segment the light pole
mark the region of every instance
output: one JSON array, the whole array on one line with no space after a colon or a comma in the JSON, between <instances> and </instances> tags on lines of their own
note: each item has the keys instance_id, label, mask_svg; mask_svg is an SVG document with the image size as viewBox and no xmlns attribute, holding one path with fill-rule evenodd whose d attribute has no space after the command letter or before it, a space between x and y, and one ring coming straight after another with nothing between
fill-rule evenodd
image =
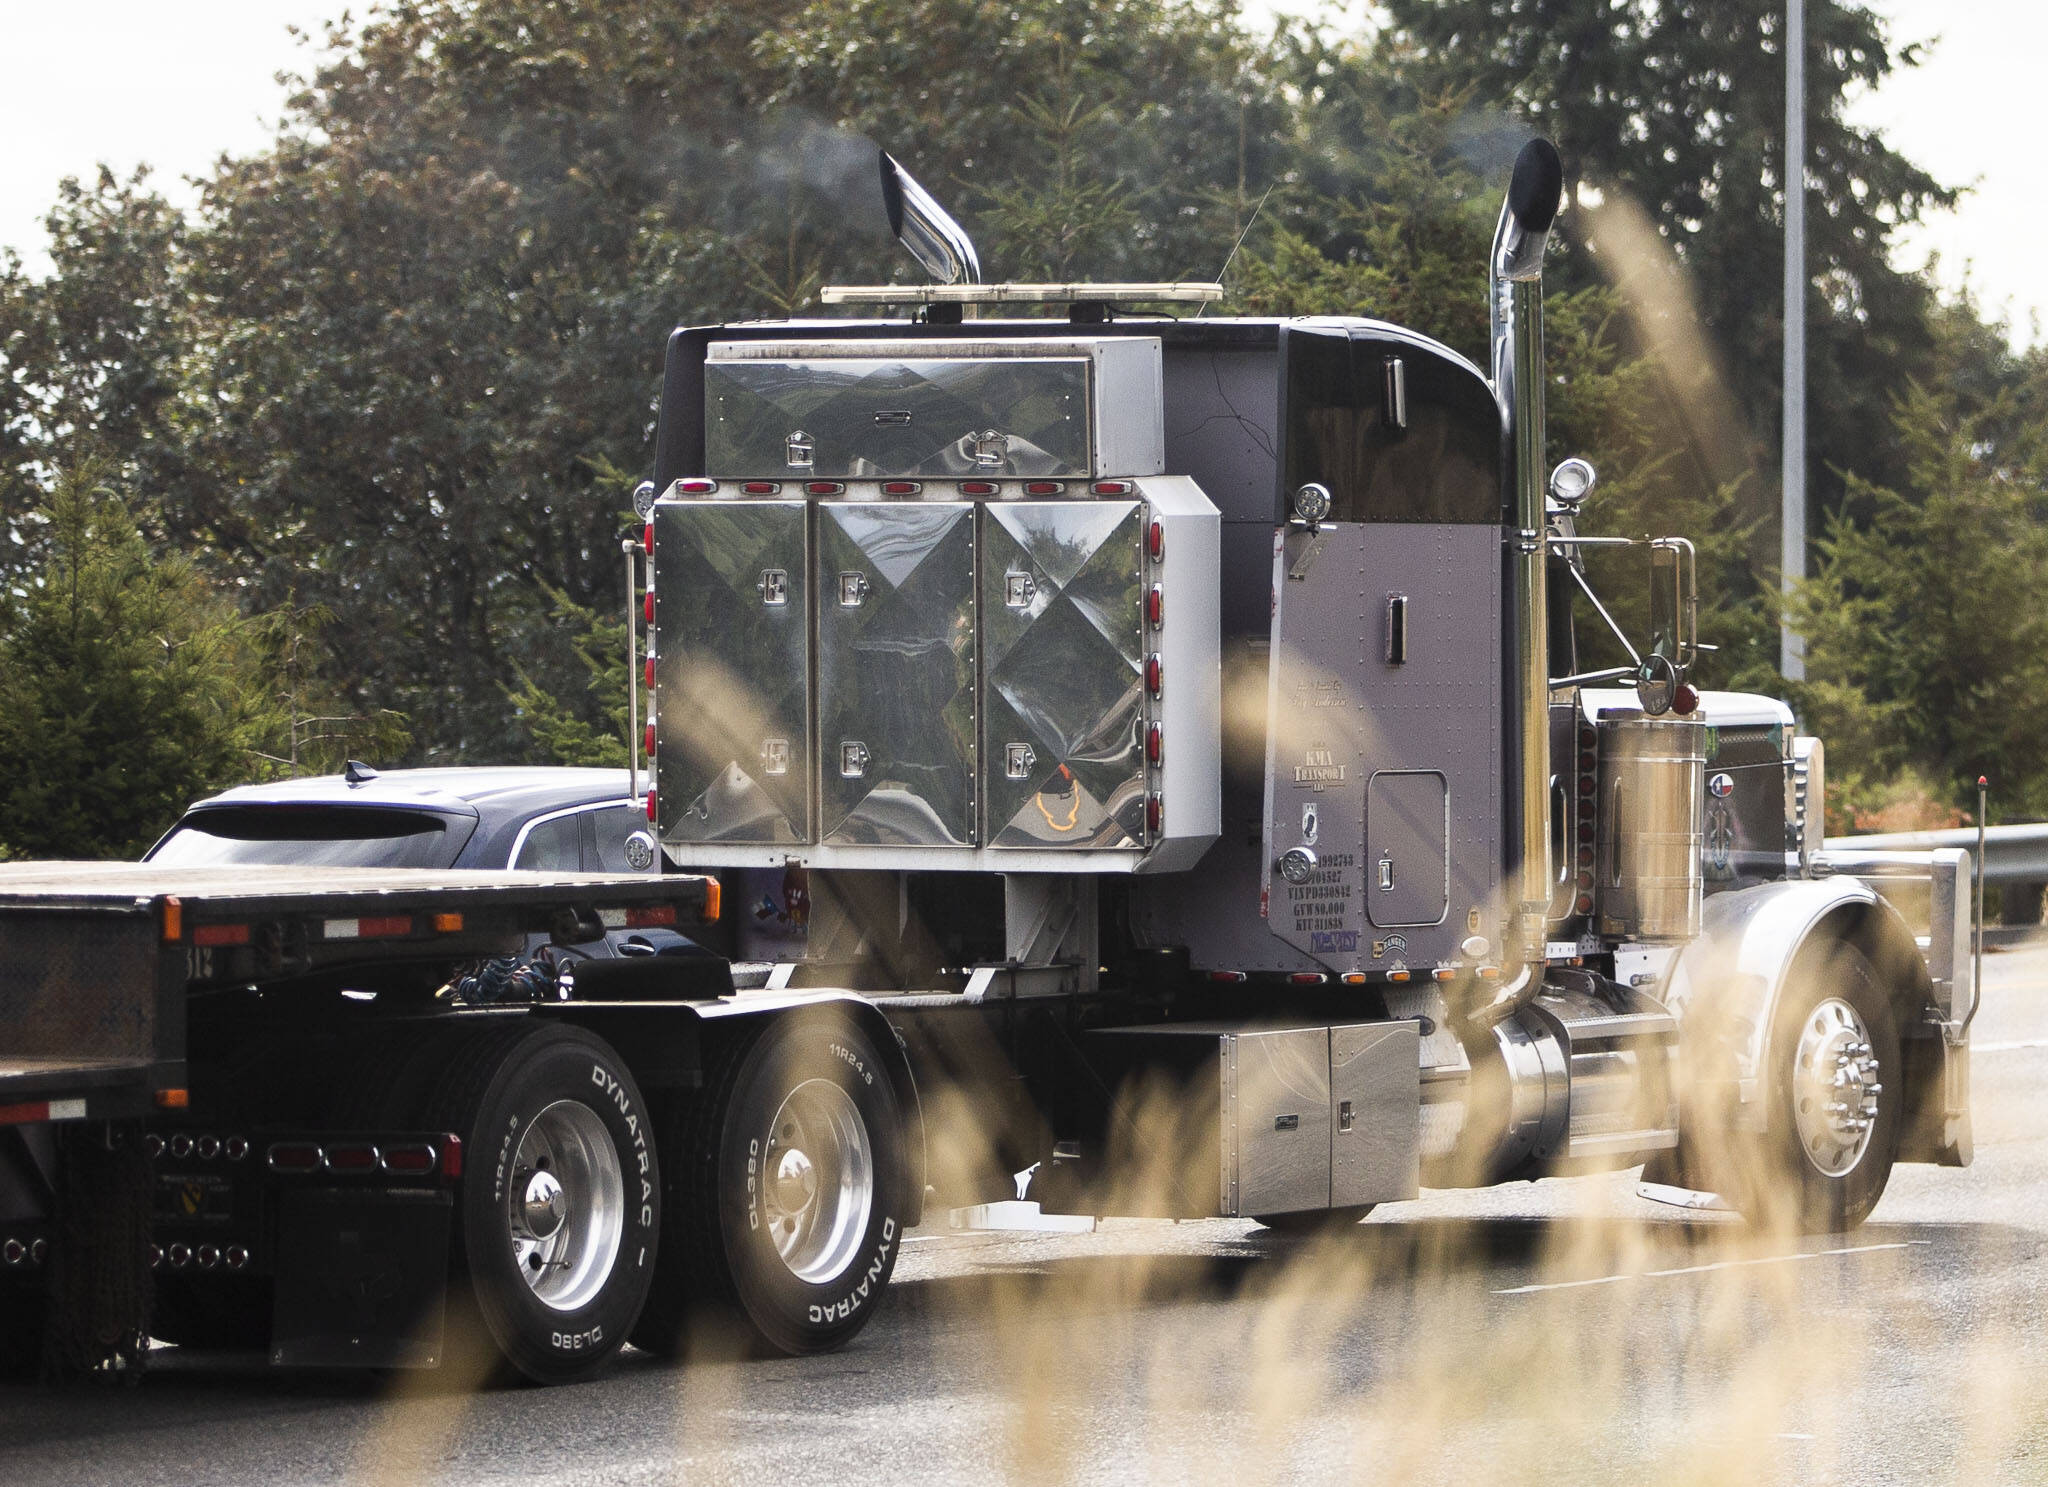
<instances>
[{"instance_id":1,"label":"light pole","mask_svg":"<svg viewBox=\"0 0 2048 1487\"><path fill-rule=\"evenodd\" d=\"M1787 597L1806 569L1806 478L1805 195L1804 181L1805 141L1803 0L1787 0L1786 56L1785 202L1782 457L1781 587ZM1786 619L1781 621L1781 673L1790 680L1804 679L1804 642Z\"/></svg>"}]
</instances>

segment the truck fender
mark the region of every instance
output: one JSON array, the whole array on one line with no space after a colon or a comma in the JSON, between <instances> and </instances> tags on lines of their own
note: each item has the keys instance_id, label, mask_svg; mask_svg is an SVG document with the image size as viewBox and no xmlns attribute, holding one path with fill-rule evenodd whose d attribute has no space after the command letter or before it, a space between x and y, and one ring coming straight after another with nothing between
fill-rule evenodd
<instances>
[{"instance_id":1,"label":"truck fender","mask_svg":"<svg viewBox=\"0 0 2048 1487\"><path fill-rule=\"evenodd\" d=\"M1767 1121L1766 1080L1771 1061L1770 1033L1796 963L1808 948L1835 941L1856 946L1889 992L1906 1057L1907 1145L1912 1143L1911 1113L1922 1109L1929 1095L1943 1103L1943 1060L1913 1057L1927 1037L1933 986L1913 935L1895 909L1862 880L1836 877L1818 880L1785 880L1712 895L1702 903L1702 932L1678 952L1661 988L1663 999L1680 1025L1680 1056L1689 1107L1722 1110L1733 1129L1762 1132ZM1961 1147L1967 1152L1967 1110L1962 1113Z\"/></svg>"},{"instance_id":2,"label":"truck fender","mask_svg":"<svg viewBox=\"0 0 2048 1487\"><path fill-rule=\"evenodd\" d=\"M838 990L791 990L688 1004L685 1009L701 1021L707 1034L721 1028L736 1029L744 1020L789 1014L816 1007L832 1007L855 1019L882 1052L894 1090L905 1116L904 1135L911 1188L907 1227L921 1222L928 1178L925 1121L913 1069L900 1037L874 1002L850 992Z\"/></svg>"}]
</instances>

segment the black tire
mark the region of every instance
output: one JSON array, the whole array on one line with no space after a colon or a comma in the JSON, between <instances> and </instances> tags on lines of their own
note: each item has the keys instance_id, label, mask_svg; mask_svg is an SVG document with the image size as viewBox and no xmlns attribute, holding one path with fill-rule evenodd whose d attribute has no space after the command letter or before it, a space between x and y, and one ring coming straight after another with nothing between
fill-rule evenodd
<instances>
[{"instance_id":1,"label":"black tire","mask_svg":"<svg viewBox=\"0 0 2048 1487\"><path fill-rule=\"evenodd\" d=\"M676 1239L662 1266L634 1342L655 1352L674 1355L694 1328L737 1318L754 1339L785 1355L815 1353L842 1347L868 1322L894 1268L909 1198L903 1112L887 1063L868 1035L847 1018L823 1013L785 1015L736 1039L712 1062L702 1096L677 1113L667 1196ZM807 1172L820 1195L832 1189L832 1177L863 1165L846 1151L852 1128L821 1136L831 1122L852 1123L865 1143L867 1182L854 1179L831 1208L793 1198Z\"/></svg>"},{"instance_id":2,"label":"black tire","mask_svg":"<svg viewBox=\"0 0 2048 1487\"><path fill-rule=\"evenodd\" d=\"M1861 1225L1883 1194L1896 1155L1904 1102L1903 1068L1896 1023L1889 1000L1867 960L1852 944L1832 941L1804 952L1794 968L1770 1032L1765 1132L1738 1143L1739 1164L1729 1197L1754 1225L1783 1232L1842 1233ZM1799 1090L1802 1038L1817 1017L1839 1016L1837 1005L1850 1007L1866 1032L1878 1090L1867 1142L1846 1168L1830 1136L1803 1135L1801 1105L1806 1104L1807 1130L1812 1130L1814 1097Z\"/></svg>"},{"instance_id":3,"label":"black tire","mask_svg":"<svg viewBox=\"0 0 2048 1487\"><path fill-rule=\"evenodd\" d=\"M1291 1237L1309 1237L1332 1236L1346 1233L1371 1213L1377 1205L1366 1205L1255 1216L1256 1223L1278 1234Z\"/></svg>"},{"instance_id":4,"label":"black tire","mask_svg":"<svg viewBox=\"0 0 2048 1487\"><path fill-rule=\"evenodd\" d=\"M660 1168L647 1108L624 1062L602 1039L580 1029L523 1020L465 1041L422 1111L421 1126L458 1132L465 1143L465 1171L457 1203L450 1351L460 1351L460 1320L471 1312L510 1368L538 1383L556 1383L591 1375L622 1346L640 1313L657 1264L662 1210ZM513 1206L551 1166L566 1192L555 1230L539 1238L519 1228ZM616 1212L616 1247L607 1243L605 1212Z\"/></svg>"}]
</instances>

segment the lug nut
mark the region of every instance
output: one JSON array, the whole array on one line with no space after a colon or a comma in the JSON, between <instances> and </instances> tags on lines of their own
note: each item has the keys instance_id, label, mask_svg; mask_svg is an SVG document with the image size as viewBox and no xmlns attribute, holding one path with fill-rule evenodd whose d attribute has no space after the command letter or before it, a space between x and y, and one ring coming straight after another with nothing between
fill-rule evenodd
<instances>
[{"instance_id":1,"label":"lug nut","mask_svg":"<svg viewBox=\"0 0 2048 1487\"><path fill-rule=\"evenodd\" d=\"M221 1149L221 1143L217 1136L210 1134L199 1136L196 1145L197 1154L203 1159L211 1160L219 1156Z\"/></svg>"}]
</instances>

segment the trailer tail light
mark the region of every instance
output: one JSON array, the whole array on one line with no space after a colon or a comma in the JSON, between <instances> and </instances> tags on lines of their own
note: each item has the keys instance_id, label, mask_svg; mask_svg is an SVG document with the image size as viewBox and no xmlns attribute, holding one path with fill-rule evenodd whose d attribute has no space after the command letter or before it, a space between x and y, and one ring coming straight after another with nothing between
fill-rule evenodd
<instances>
[{"instance_id":1,"label":"trailer tail light","mask_svg":"<svg viewBox=\"0 0 2048 1487\"><path fill-rule=\"evenodd\" d=\"M653 721L645 725L643 755L652 756L656 751L656 730Z\"/></svg>"},{"instance_id":2,"label":"trailer tail light","mask_svg":"<svg viewBox=\"0 0 2048 1487\"><path fill-rule=\"evenodd\" d=\"M881 493L888 496L913 496L921 493L922 487L921 483L916 481L886 481L881 484Z\"/></svg>"},{"instance_id":3,"label":"trailer tail light","mask_svg":"<svg viewBox=\"0 0 2048 1487\"><path fill-rule=\"evenodd\" d=\"M844 482L832 481L813 481L805 483L804 490L810 496L831 496L843 494L846 488Z\"/></svg>"},{"instance_id":4,"label":"trailer tail light","mask_svg":"<svg viewBox=\"0 0 2048 1487\"><path fill-rule=\"evenodd\" d=\"M382 1165L385 1170L400 1175L417 1176L430 1175L436 1168L437 1154L432 1145L423 1143L395 1146L382 1151Z\"/></svg>"},{"instance_id":5,"label":"trailer tail light","mask_svg":"<svg viewBox=\"0 0 2048 1487\"><path fill-rule=\"evenodd\" d=\"M678 481L677 488L681 493L698 495L715 493L718 489L718 482L707 478L691 478Z\"/></svg>"},{"instance_id":6,"label":"trailer tail light","mask_svg":"<svg viewBox=\"0 0 2048 1487\"><path fill-rule=\"evenodd\" d=\"M647 820L652 823L657 821L657 792L653 789L649 789L645 796L645 805Z\"/></svg>"},{"instance_id":7,"label":"trailer tail light","mask_svg":"<svg viewBox=\"0 0 2048 1487\"><path fill-rule=\"evenodd\" d=\"M1147 593L1145 606L1147 621L1155 631L1163 626L1163 589L1155 584Z\"/></svg>"},{"instance_id":8,"label":"trailer tail light","mask_svg":"<svg viewBox=\"0 0 2048 1487\"><path fill-rule=\"evenodd\" d=\"M644 663L644 676L645 684L650 690L656 686L656 659L650 655Z\"/></svg>"},{"instance_id":9,"label":"trailer tail light","mask_svg":"<svg viewBox=\"0 0 2048 1487\"><path fill-rule=\"evenodd\" d=\"M1163 727L1155 723L1148 725L1146 737L1146 754L1148 762L1155 767L1163 766Z\"/></svg>"},{"instance_id":10,"label":"trailer tail light","mask_svg":"<svg viewBox=\"0 0 2048 1487\"><path fill-rule=\"evenodd\" d=\"M247 924L216 924L194 926L190 942L199 947L245 946L251 942L251 927Z\"/></svg>"},{"instance_id":11,"label":"trailer tail light","mask_svg":"<svg viewBox=\"0 0 2048 1487\"><path fill-rule=\"evenodd\" d=\"M1161 697L1163 689L1163 663L1159 654L1154 653L1147 656L1144 663L1144 681L1147 691L1155 698Z\"/></svg>"},{"instance_id":12,"label":"trailer tail light","mask_svg":"<svg viewBox=\"0 0 2048 1487\"><path fill-rule=\"evenodd\" d=\"M599 920L609 929L673 927L679 918L673 904L663 904L599 910Z\"/></svg>"},{"instance_id":13,"label":"trailer tail light","mask_svg":"<svg viewBox=\"0 0 2048 1487\"><path fill-rule=\"evenodd\" d=\"M1580 914L1589 914L1593 907L1593 901L1590 895L1581 894L1576 902L1575 909Z\"/></svg>"},{"instance_id":14,"label":"trailer tail light","mask_svg":"<svg viewBox=\"0 0 2048 1487\"><path fill-rule=\"evenodd\" d=\"M1064 485L1057 481L1029 481L1024 486L1025 494L1033 496L1056 496L1064 493Z\"/></svg>"},{"instance_id":15,"label":"trailer tail light","mask_svg":"<svg viewBox=\"0 0 2048 1487\"><path fill-rule=\"evenodd\" d=\"M744 494L753 496L772 495L778 494L781 489L780 483L772 481L748 481L742 483L741 489Z\"/></svg>"},{"instance_id":16,"label":"trailer tail light","mask_svg":"<svg viewBox=\"0 0 2048 1487\"><path fill-rule=\"evenodd\" d=\"M959 494L969 496L992 496L997 494L999 489L996 483L987 481L961 481L957 487Z\"/></svg>"},{"instance_id":17,"label":"trailer tail light","mask_svg":"<svg viewBox=\"0 0 2048 1487\"><path fill-rule=\"evenodd\" d=\"M277 1143L270 1147L266 1160L270 1170L285 1172L308 1172L320 1170L325 1165L325 1156L320 1146L312 1143Z\"/></svg>"},{"instance_id":18,"label":"trailer tail light","mask_svg":"<svg viewBox=\"0 0 2048 1487\"><path fill-rule=\"evenodd\" d=\"M1163 834L1163 801L1161 796L1155 793L1148 796L1146 804L1146 824L1148 833L1155 838Z\"/></svg>"},{"instance_id":19,"label":"trailer tail light","mask_svg":"<svg viewBox=\"0 0 2048 1487\"><path fill-rule=\"evenodd\" d=\"M1163 523L1156 520L1151 522L1148 530L1147 543L1148 553L1155 563L1163 558L1164 534Z\"/></svg>"},{"instance_id":20,"label":"trailer tail light","mask_svg":"<svg viewBox=\"0 0 2048 1487\"><path fill-rule=\"evenodd\" d=\"M1104 480L1095 482L1090 487L1092 494L1099 496L1120 496L1130 494L1134 488L1132 480Z\"/></svg>"}]
</instances>

